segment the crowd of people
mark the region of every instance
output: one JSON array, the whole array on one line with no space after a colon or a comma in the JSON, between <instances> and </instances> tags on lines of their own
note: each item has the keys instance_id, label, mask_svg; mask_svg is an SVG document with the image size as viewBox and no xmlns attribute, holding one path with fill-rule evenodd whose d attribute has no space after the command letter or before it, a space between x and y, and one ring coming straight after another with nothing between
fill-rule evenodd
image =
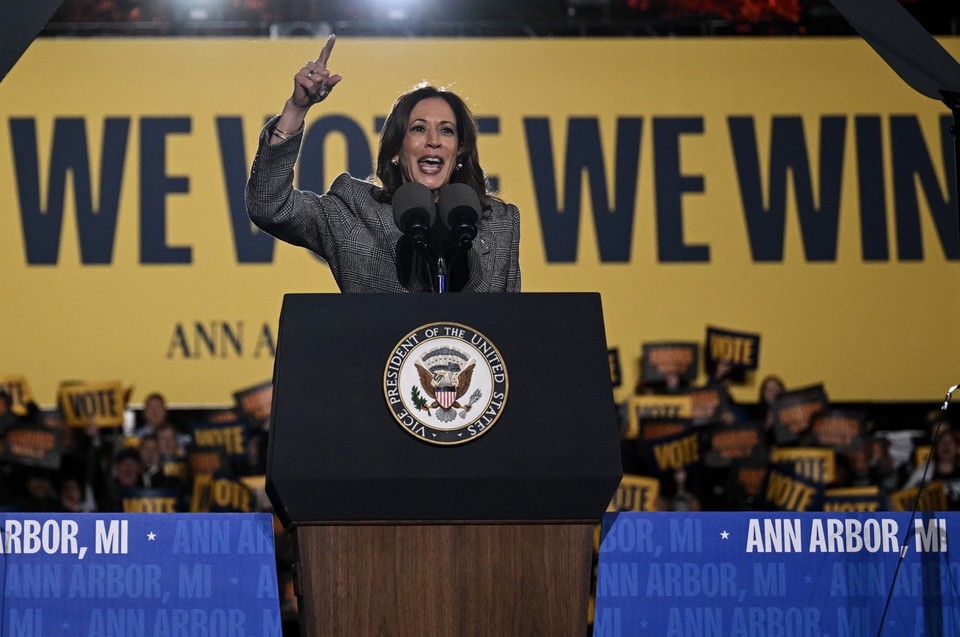
<instances>
[{"instance_id":1,"label":"crowd of people","mask_svg":"<svg viewBox=\"0 0 960 637\"><path fill-rule=\"evenodd\" d=\"M209 503L198 507L194 471L238 478L264 475L268 424L244 424L243 456L195 444L191 426L225 411L215 410L206 415L194 411L171 414L161 393L150 394L136 413L136 428L64 427L56 412L43 412L33 404L21 414L13 413L10 397L0 389L0 449L7 432L22 426L60 429L64 435L57 468L16 458L8 453L0 457L0 510L28 512L124 512L124 495L154 489L176 494L180 512L209 510ZM658 510L759 510L775 508L760 491L743 481L742 466L736 462L719 465L708 460L711 435L720 429L748 425L759 431L759 450L773 467L777 448L825 448L806 430L799 439L785 444L776 436L776 401L789 390L782 380L772 375L758 383L758 401L741 405L726 393L708 421L689 426L700 437L700 454L690 462L661 472L649 450L659 441L645 436L642 418L636 435L622 438L622 460L625 474L653 477L660 481ZM822 488L876 487L882 509L894 508L888 497L899 491L933 483L944 490L946 507L960 510L960 462L955 424L932 404L929 412L906 430L877 429L875 413L863 412L864 429L853 448L831 449L834 469ZM639 384L638 395L679 396L691 390L680 383ZM620 405L621 429L626 435L629 400ZM251 498L252 508L264 504L262 496ZM211 469L209 455L212 450L216 458ZM875 410L890 408L879 404Z\"/></svg>"},{"instance_id":2,"label":"crowd of people","mask_svg":"<svg viewBox=\"0 0 960 637\"><path fill-rule=\"evenodd\" d=\"M237 479L264 474L267 424L246 422L233 415L244 431L243 455L231 449L195 445L190 428L207 418L192 413L190 422L181 422L172 417L163 394L154 393L147 396L141 409L134 413L137 426L130 431L121 427L101 427L95 422L83 427L66 427L57 411L45 412L30 402L21 414L15 413L10 395L0 389L0 448L5 452L0 458L0 510L27 512L124 512L124 498L159 490L176 500L176 511L207 511L210 506L193 501L199 497L198 476L226 475ZM17 453L16 445L6 444L9 433L48 429L57 433L56 443L43 458ZM223 414L222 409L210 414Z\"/></svg>"},{"instance_id":3,"label":"crowd of people","mask_svg":"<svg viewBox=\"0 0 960 637\"><path fill-rule=\"evenodd\" d=\"M773 471L782 471L812 488L817 495L804 510L903 510L904 504L922 496L920 509L960 510L960 464L955 417L933 405L916 407L909 422L890 422L882 416L892 407L884 403L844 405L844 413L857 421L857 431L841 444L833 444L818 437L812 423L833 408L824 398L822 406L805 413L796 436L780 436L784 430L778 420L779 400L807 389L791 390L779 376L768 375L756 383L758 395L756 403L739 403L729 394L730 383L745 382L745 376L722 369L715 371L701 391L716 388L721 399L708 417L695 423L688 419L679 427L696 436L698 453L681 466L660 467L651 449L660 442L657 431L647 434L641 414L637 431L629 432L630 399L620 406L621 450L625 474L651 477L658 481L655 510L785 510L771 493ZM728 458L712 449L717 432L734 431L756 432L749 456ZM674 375L664 381L637 384L637 396L683 396L695 390ZM804 463L791 461L792 457L815 454L828 469L806 476ZM851 493L850 488L862 490L838 509L831 509L827 497L834 493Z\"/></svg>"}]
</instances>

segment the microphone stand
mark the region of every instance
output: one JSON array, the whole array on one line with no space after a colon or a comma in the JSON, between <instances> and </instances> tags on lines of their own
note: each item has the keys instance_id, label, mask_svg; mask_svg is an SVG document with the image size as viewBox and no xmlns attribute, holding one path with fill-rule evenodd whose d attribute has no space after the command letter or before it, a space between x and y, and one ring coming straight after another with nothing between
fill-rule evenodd
<instances>
[{"instance_id":1,"label":"microphone stand","mask_svg":"<svg viewBox=\"0 0 960 637\"><path fill-rule=\"evenodd\" d=\"M461 259L466 259L472 242L463 243L450 241L453 236L449 235L443 240L423 251L423 256L429 266L434 293L451 293L459 290L450 288L458 282L450 276L456 276L456 269Z\"/></svg>"}]
</instances>

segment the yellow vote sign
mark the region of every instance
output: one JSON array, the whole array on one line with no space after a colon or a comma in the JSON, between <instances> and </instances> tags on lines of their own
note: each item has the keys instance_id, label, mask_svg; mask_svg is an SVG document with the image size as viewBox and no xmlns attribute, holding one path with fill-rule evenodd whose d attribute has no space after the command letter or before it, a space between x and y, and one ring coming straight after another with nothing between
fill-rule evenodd
<instances>
[{"instance_id":1,"label":"yellow vote sign","mask_svg":"<svg viewBox=\"0 0 960 637\"><path fill-rule=\"evenodd\" d=\"M714 365L720 362L726 363L737 369L757 369L759 362L759 353L760 335L738 332L708 326L706 339L707 360Z\"/></svg>"},{"instance_id":2,"label":"yellow vote sign","mask_svg":"<svg viewBox=\"0 0 960 637\"><path fill-rule=\"evenodd\" d=\"M62 385L59 392L60 403L66 425L72 427L84 427L91 423L101 427L115 427L123 425L123 416L126 405L126 390L119 381L107 381L105 382L81 383Z\"/></svg>"},{"instance_id":3,"label":"yellow vote sign","mask_svg":"<svg viewBox=\"0 0 960 637\"><path fill-rule=\"evenodd\" d=\"M824 490L823 503L823 511L832 513L863 512L875 512L881 510L882 500L879 487L875 486L857 487L830 489Z\"/></svg>"},{"instance_id":4,"label":"yellow vote sign","mask_svg":"<svg viewBox=\"0 0 960 637\"><path fill-rule=\"evenodd\" d=\"M928 483L922 490L918 487L897 490L890 494L890 501L893 511L912 511L916 506L916 510L925 512L944 511L949 510L944 482L939 480L935 480Z\"/></svg>"},{"instance_id":5,"label":"yellow vote sign","mask_svg":"<svg viewBox=\"0 0 960 637\"><path fill-rule=\"evenodd\" d=\"M637 438L640 434L642 421L666 419L673 420L690 418L692 411L692 401L690 395L646 395L630 398L628 405L628 428L626 434L627 438Z\"/></svg>"},{"instance_id":6,"label":"yellow vote sign","mask_svg":"<svg viewBox=\"0 0 960 637\"><path fill-rule=\"evenodd\" d=\"M653 477L630 474L624 474L620 484L608 507L607 511L657 511L656 505L660 490L660 480Z\"/></svg>"},{"instance_id":7,"label":"yellow vote sign","mask_svg":"<svg viewBox=\"0 0 960 637\"><path fill-rule=\"evenodd\" d=\"M836 465L835 452L831 449L799 447L783 447L772 450L771 455L771 462L789 465L798 476L807 480L821 484L828 484L834 481L836 472Z\"/></svg>"}]
</instances>

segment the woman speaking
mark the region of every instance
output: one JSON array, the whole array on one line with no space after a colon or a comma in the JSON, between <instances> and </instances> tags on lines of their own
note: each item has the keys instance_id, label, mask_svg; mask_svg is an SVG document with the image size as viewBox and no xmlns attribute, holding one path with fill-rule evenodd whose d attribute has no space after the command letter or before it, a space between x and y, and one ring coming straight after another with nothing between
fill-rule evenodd
<instances>
[{"instance_id":1,"label":"woman speaking","mask_svg":"<svg viewBox=\"0 0 960 637\"><path fill-rule=\"evenodd\" d=\"M393 196L402 185L415 182L431 190L436 201L448 184L464 184L474 191L480 204L474 240L451 260L445 282L447 290L470 292L516 292L520 291L519 242L519 210L491 195L477 154L477 124L465 102L453 92L422 84L397 98L381 131L376 170L377 180L359 180L345 173L337 177L325 195L293 188L294 166L299 154L305 116L311 107L327 98L343 77L329 72L327 64L336 40L331 34L316 61L309 62L296 73L293 91L280 114L264 126L246 190L248 216L259 228L284 241L310 249L328 263L341 292L437 292L433 256L411 248L410 240L394 223ZM439 245L438 233L439 221L431 231L431 244Z\"/></svg>"}]
</instances>

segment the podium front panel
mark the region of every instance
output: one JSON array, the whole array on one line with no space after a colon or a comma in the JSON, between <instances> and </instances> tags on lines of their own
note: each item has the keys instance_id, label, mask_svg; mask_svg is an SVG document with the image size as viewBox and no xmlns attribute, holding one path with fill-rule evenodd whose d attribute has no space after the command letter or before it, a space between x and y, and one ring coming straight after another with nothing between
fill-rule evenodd
<instances>
[{"instance_id":1,"label":"podium front panel","mask_svg":"<svg viewBox=\"0 0 960 637\"><path fill-rule=\"evenodd\" d=\"M284 299L278 335L266 489L283 522L373 520L556 520L599 519L621 477L618 435L599 294L396 294L321 294L287 295ZM399 342L423 326L435 323L460 324L475 331L496 347L507 373L507 396L496 421L485 431L462 444L433 445L410 433L391 412L384 394L385 369Z\"/></svg>"}]
</instances>

